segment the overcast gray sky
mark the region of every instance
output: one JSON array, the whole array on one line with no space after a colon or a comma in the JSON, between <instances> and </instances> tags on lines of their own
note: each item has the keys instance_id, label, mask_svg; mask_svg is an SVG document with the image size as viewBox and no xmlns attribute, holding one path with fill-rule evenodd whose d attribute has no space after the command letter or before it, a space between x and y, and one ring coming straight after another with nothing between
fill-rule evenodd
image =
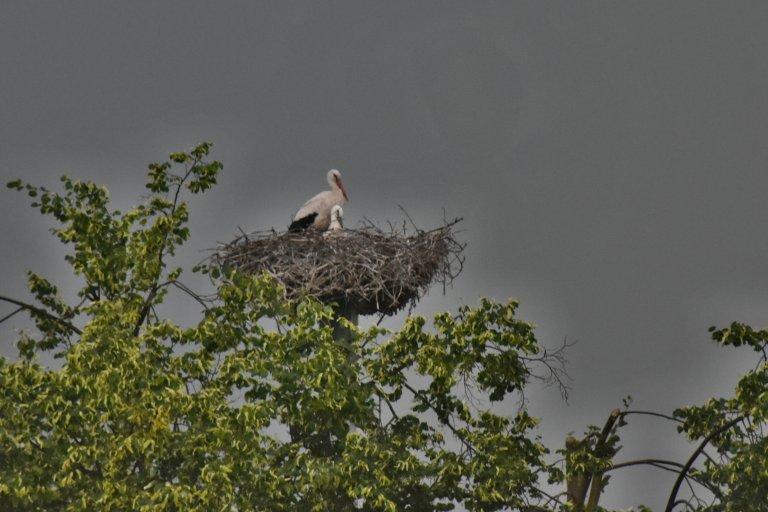
<instances>
[{"instance_id":1,"label":"overcast gray sky","mask_svg":"<svg viewBox=\"0 0 768 512\"><path fill-rule=\"evenodd\" d=\"M192 203L192 241L182 260L199 261L203 251L243 230L287 227L291 213L309 196L325 188L325 171L340 168L351 201L344 210L347 226L367 217L379 223L402 220L401 204L423 229L438 225L445 216L464 216L462 239L467 243L465 271L444 297L435 289L417 309L425 314L476 302L478 296L521 299L521 316L537 324L539 339L554 348L566 337L579 342L570 352L571 400L566 406L552 388L529 393L531 411L543 417L542 433L550 446L559 447L566 433L599 422L630 393L636 408L664 411L730 392L739 375L754 364L746 353L714 347L706 327L737 320L766 325L768 145L768 2L298 2L4 2L0 5L0 177L53 186L62 173L107 184L118 206L129 207L142 195L146 164L203 140L215 141L214 156L226 165L218 187ZM67 287L63 250L45 231L51 225L28 207L25 195L0 190L2 294L25 297L25 270L38 269ZM668 475L632 469L614 475L605 505L661 504L672 482ZM636 420L624 432L626 448L617 459L687 453L692 449L647 420ZM14 334L2 328L0 351L12 355Z\"/></svg>"}]
</instances>

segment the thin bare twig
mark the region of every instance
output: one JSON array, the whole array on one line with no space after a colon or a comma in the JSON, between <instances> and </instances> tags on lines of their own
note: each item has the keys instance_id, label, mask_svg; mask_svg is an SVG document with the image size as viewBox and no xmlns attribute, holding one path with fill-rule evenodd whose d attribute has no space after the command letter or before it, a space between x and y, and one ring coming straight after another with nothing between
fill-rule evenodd
<instances>
[{"instance_id":1,"label":"thin bare twig","mask_svg":"<svg viewBox=\"0 0 768 512\"><path fill-rule=\"evenodd\" d=\"M26 309L22 307L18 307L17 309L0 319L0 323L1 323L11 318L17 314L18 313L25 310Z\"/></svg>"}]
</instances>

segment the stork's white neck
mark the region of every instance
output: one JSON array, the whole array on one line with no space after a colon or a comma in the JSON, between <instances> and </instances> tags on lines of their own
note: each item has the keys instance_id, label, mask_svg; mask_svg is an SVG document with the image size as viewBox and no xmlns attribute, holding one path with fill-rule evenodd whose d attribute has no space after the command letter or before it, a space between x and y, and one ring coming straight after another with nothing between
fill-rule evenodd
<instances>
[{"instance_id":1,"label":"stork's white neck","mask_svg":"<svg viewBox=\"0 0 768 512\"><path fill-rule=\"evenodd\" d=\"M340 189L336 179L337 176L341 177L340 176L339 172L337 170L331 169L327 174L327 181L332 190L334 190L339 191Z\"/></svg>"}]
</instances>

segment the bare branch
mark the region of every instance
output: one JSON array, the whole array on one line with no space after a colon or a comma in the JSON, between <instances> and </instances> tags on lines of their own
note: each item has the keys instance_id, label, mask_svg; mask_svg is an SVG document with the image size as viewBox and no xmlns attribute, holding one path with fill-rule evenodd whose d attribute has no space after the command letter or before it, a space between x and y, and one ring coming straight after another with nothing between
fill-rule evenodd
<instances>
[{"instance_id":1,"label":"bare branch","mask_svg":"<svg viewBox=\"0 0 768 512\"><path fill-rule=\"evenodd\" d=\"M672 512L673 508L679 503L676 499L678 491L684 479L687 475L696 459L710 441L719 435L725 432L744 419L744 416L739 416L726 423L704 438L683 467L680 472L678 477L675 482L671 491L665 512Z\"/></svg>"},{"instance_id":2,"label":"bare branch","mask_svg":"<svg viewBox=\"0 0 768 512\"><path fill-rule=\"evenodd\" d=\"M642 459L627 461L620 463L614 464L605 471L611 471L627 467L642 465L649 465L677 473L677 471L666 466L672 466L681 469L685 466L678 462L661 459L647 458L649 459Z\"/></svg>"},{"instance_id":3,"label":"bare branch","mask_svg":"<svg viewBox=\"0 0 768 512\"><path fill-rule=\"evenodd\" d=\"M198 294L193 291L188 287L182 283L176 280L172 280L164 283L159 287L169 286L173 286L177 288L185 293L201 305L207 310L210 309L203 295ZM210 299L208 302L212 302Z\"/></svg>"},{"instance_id":4,"label":"bare branch","mask_svg":"<svg viewBox=\"0 0 768 512\"><path fill-rule=\"evenodd\" d=\"M22 307L18 307L17 309L0 319L0 323L1 323L13 317L14 316L18 313L25 310L26 309Z\"/></svg>"},{"instance_id":5,"label":"bare branch","mask_svg":"<svg viewBox=\"0 0 768 512\"><path fill-rule=\"evenodd\" d=\"M644 415L653 416L665 419L671 421L683 424L683 421L678 418L668 415L660 413L650 411L628 410L621 413L622 416L637 415Z\"/></svg>"}]
</instances>

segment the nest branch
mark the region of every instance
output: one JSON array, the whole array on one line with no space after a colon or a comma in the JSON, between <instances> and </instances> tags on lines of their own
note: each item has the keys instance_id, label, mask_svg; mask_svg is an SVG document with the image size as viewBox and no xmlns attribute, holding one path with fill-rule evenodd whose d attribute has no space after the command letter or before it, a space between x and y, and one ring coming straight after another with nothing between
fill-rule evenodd
<instances>
[{"instance_id":1,"label":"nest branch","mask_svg":"<svg viewBox=\"0 0 768 512\"><path fill-rule=\"evenodd\" d=\"M346 230L333 234L309 230L298 233L280 233L270 230L247 234L243 233L230 243L221 245L214 256L214 261L220 265L253 274L267 272L283 285L289 300L310 296L323 302L351 306L360 314L393 314L410 304L412 306L435 282L447 286L461 273L464 260L462 253L465 246L456 240L454 228L462 219L457 218L436 229L407 233L405 229L399 230L390 225L390 232L384 232L368 221L360 229Z\"/></svg>"}]
</instances>

